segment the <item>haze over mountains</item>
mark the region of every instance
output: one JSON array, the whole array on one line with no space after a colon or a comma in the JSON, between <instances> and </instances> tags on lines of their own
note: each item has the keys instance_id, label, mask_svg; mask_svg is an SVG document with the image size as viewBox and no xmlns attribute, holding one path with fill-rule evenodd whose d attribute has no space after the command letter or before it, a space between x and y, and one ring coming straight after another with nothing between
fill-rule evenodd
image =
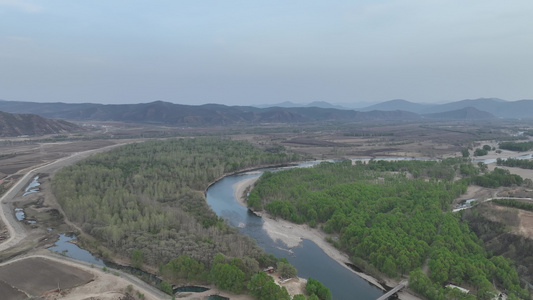
<instances>
[{"instance_id":1,"label":"haze over mountains","mask_svg":"<svg viewBox=\"0 0 533 300\"><path fill-rule=\"evenodd\" d=\"M279 103L285 107L307 107L311 106L324 107L328 107L342 109L354 109L360 111L370 111L374 110L387 111L393 111L398 110L411 112L422 115L458 111L467 108L474 108L480 111L489 113L499 118L510 118L514 119L521 118L533 118L533 100L508 101L496 98L480 98L478 99L469 99L442 104L416 103L401 99L391 100L362 107L354 108L346 104L330 104L326 102L315 102L303 105L290 102Z\"/></svg>"},{"instance_id":2,"label":"haze over mountains","mask_svg":"<svg viewBox=\"0 0 533 300\"><path fill-rule=\"evenodd\" d=\"M186 126L220 126L236 124L289 123L317 122L326 121L368 121L391 120L420 120L429 119L452 120L484 120L496 118L533 118L533 100L507 101L494 98L483 99L465 100L443 104L421 104L398 99L384 102L355 110L325 102L315 102L303 105L286 102L268 107L238 106L229 106L217 104L191 105L183 105L160 101L136 104L101 104L85 103L81 104L24 102L0 100L0 110L12 113L32 113L48 118L78 121L117 121L173 125Z\"/></svg>"}]
</instances>

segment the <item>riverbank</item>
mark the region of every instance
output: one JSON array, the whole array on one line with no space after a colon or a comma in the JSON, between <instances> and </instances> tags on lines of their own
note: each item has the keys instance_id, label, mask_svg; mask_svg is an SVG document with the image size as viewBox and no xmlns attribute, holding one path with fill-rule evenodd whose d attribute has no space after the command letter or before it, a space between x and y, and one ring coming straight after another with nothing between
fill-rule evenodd
<instances>
[{"instance_id":1,"label":"riverbank","mask_svg":"<svg viewBox=\"0 0 533 300\"><path fill-rule=\"evenodd\" d=\"M367 274L355 271L347 266L346 263L351 263L347 254L343 253L326 241L326 233L316 228L312 228L305 224L295 224L282 219L275 219L266 213L262 213L262 218L264 221L263 228L273 240L280 240L286 244L289 248L293 248L299 245L305 239L312 241L318 246L330 257L349 270L367 281L385 291L385 289L377 279ZM251 189L259 177L242 180L233 185L235 199L242 205L246 207L245 198L245 192ZM398 292L399 298L403 300L416 300L421 298L419 298L405 291ZM386 285L393 287L399 283L390 279L385 280Z\"/></svg>"}]
</instances>

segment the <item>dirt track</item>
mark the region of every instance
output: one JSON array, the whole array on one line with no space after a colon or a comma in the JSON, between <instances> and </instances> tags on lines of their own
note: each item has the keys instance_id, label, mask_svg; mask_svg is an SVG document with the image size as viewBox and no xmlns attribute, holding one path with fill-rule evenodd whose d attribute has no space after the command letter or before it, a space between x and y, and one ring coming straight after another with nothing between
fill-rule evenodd
<instances>
[{"instance_id":1,"label":"dirt track","mask_svg":"<svg viewBox=\"0 0 533 300\"><path fill-rule=\"evenodd\" d=\"M82 262L65 258L58 259L45 250L46 255L34 255L30 258L20 258L1 264L0 271L0 288L2 299L26 299L27 295L19 293L19 290L25 290L30 294L38 296L44 292L52 289L49 280L61 279L63 283L71 281L77 277L72 274L85 274L82 270L88 271L89 267ZM14 214L8 205L21 191L37 173L52 173L65 166L85 158L95 153L106 151L119 145L119 144L72 154L67 157L61 158L51 163L31 169L7 191L0 199L0 215L9 233L9 238L0 243L0 251L15 247L26 237L27 233L22 224L15 219ZM110 274L98 274L93 271L93 275L98 275L98 278L107 277L97 284L91 283L88 291L82 289L84 285L77 288L82 290L81 292L70 293L71 298L65 299L91 299L89 290L100 299L119 299L124 295L123 290L129 284L135 285L135 289L141 289L147 299L164 299L169 298L158 290L146 284L137 278L126 274L122 274L125 279L121 279L118 285L118 277ZM69 288L82 284L84 280L80 281L73 280L73 284L66 284ZM54 295L54 299L64 298L63 295ZM47 266L35 266L43 263ZM55 280L53 285L58 285ZM55 261L52 265L50 260Z\"/></svg>"},{"instance_id":2,"label":"dirt track","mask_svg":"<svg viewBox=\"0 0 533 300\"><path fill-rule=\"evenodd\" d=\"M67 157L62 158L51 163L33 169L29 171L8 190L0 199L0 217L7 228L9 233L9 238L4 241L0 244L0 251L13 247L26 237L26 232L20 223L15 220L14 215L7 205L7 202L11 202L16 195L21 191L36 174L40 172L45 173L52 173L65 166L85 158L95 153L106 151L121 144L117 144L98 149L95 149L77 153Z\"/></svg>"}]
</instances>

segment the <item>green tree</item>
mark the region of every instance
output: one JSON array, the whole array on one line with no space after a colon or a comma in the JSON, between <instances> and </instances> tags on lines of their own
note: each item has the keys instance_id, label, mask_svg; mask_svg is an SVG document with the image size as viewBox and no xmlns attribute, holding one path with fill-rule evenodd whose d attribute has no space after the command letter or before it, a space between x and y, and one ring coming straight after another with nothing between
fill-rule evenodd
<instances>
[{"instance_id":1,"label":"green tree","mask_svg":"<svg viewBox=\"0 0 533 300\"><path fill-rule=\"evenodd\" d=\"M143 264L143 253L141 250L135 249L132 252L130 261L132 266L136 268L141 268Z\"/></svg>"},{"instance_id":2,"label":"green tree","mask_svg":"<svg viewBox=\"0 0 533 300\"><path fill-rule=\"evenodd\" d=\"M245 274L238 267L224 263L219 263L214 265L210 273L211 282L213 282L218 288L236 293L240 293L241 292L245 282Z\"/></svg>"},{"instance_id":3,"label":"green tree","mask_svg":"<svg viewBox=\"0 0 533 300\"><path fill-rule=\"evenodd\" d=\"M173 295L173 292L172 285L167 282L163 281L162 281L159 286L160 290L170 295Z\"/></svg>"},{"instance_id":4,"label":"green tree","mask_svg":"<svg viewBox=\"0 0 533 300\"><path fill-rule=\"evenodd\" d=\"M295 267L288 263L282 262L278 262L277 266L277 270L281 277L284 278L291 278L296 277L297 273L297 269Z\"/></svg>"},{"instance_id":5,"label":"green tree","mask_svg":"<svg viewBox=\"0 0 533 300\"><path fill-rule=\"evenodd\" d=\"M273 278L264 272L260 272L252 276L248 284L248 288L253 296L261 300L279 300L283 299L290 300L290 297L285 287L281 287L274 282Z\"/></svg>"},{"instance_id":6,"label":"green tree","mask_svg":"<svg viewBox=\"0 0 533 300\"><path fill-rule=\"evenodd\" d=\"M324 300L331 300L332 296L330 290L317 280L310 278L309 278L307 283L306 286L306 293L312 296L312 295L316 295L319 299Z\"/></svg>"}]
</instances>

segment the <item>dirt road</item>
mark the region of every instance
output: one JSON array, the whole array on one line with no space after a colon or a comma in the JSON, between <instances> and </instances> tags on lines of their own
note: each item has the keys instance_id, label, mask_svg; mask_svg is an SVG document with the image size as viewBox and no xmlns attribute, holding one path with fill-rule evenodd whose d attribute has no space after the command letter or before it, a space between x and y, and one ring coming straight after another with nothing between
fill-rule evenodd
<instances>
[{"instance_id":1,"label":"dirt road","mask_svg":"<svg viewBox=\"0 0 533 300\"><path fill-rule=\"evenodd\" d=\"M0 244L0 251L2 251L15 246L23 239L28 235L19 221L15 220L14 213L9 208L8 203L12 201L15 196L22 190L37 173L51 173L65 166L86 158L95 153L107 151L122 144L118 144L97 149L79 152L67 157L59 159L51 163L31 169L6 192L0 199L0 216L9 233L9 238Z\"/></svg>"},{"instance_id":2,"label":"dirt road","mask_svg":"<svg viewBox=\"0 0 533 300\"><path fill-rule=\"evenodd\" d=\"M122 144L118 144L96 149L76 153L64 158L59 159L51 163L34 168L30 170L7 191L0 199L0 215L9 233L9 238L4 241L0 246L0 252L16 246L28 235L21 222L15 219L14 213L10 208L9 204L23 189L36 174L41 173L52 173L65 166L69 165L85 158L95 153L107 151ZM0 266L31 257L38 257L77 267L85 270L89 270L102 280L92 285L90 289L95 289L95 285L99 285L99 292L106 292L107 287L111 288L115 291L122 289L129 284L135 285L135 289L145 294L146 299L170 299L170 297L157 289L145 283L139 279L131 275L115 270L111 271L114 275L95 269L87 263L65 257L60 257L43 249L39 254L34 254L5 262L0 265ZM76 297L80 297L85 298L85 292L81 291Z\"/></svg>"}]
</instances>

